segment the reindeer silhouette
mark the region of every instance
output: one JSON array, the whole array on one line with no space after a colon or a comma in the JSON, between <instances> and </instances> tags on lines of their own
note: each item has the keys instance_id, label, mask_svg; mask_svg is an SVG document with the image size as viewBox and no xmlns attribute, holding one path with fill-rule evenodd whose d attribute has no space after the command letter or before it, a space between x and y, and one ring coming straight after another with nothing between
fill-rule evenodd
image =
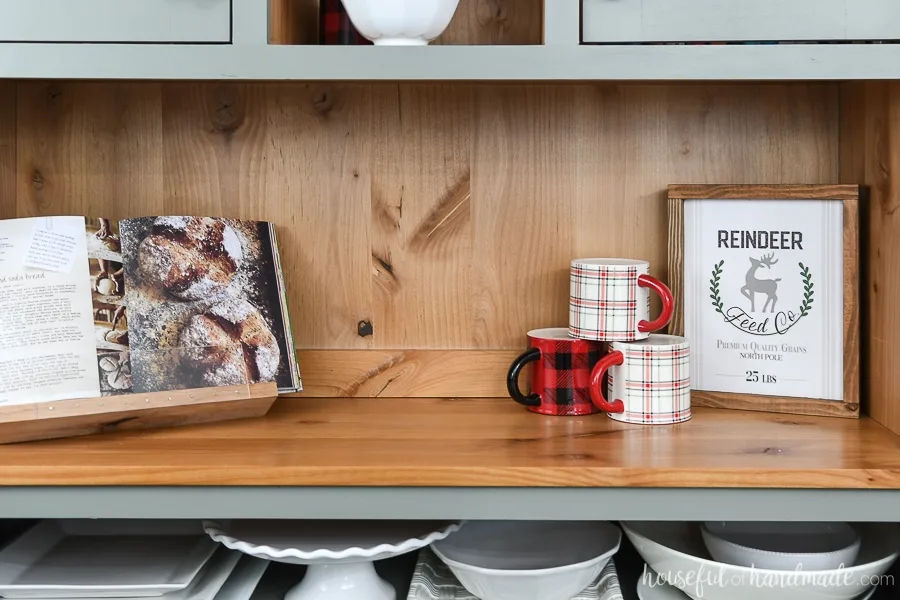
<instances>
[{"instance_id":1,"label":"reindeer silhouette","mask_svg":"<svg viewBox=\"0 0 900 600\"><path fill-rule=\"evenodd\" d=\"M755 295L758 293L766 294L767 298L762 310L764 314L767 307L771 306L769 312L774 312L776 303L778 299L777 294L778 283L782 279L756 279L756 271L762 266L770 268L779 261L773 258L775 254L771 253L758 259L750 258L751 266L746 274L746 284L741 289L741 294L750 300L751 304L751 312L755 312Z\"/></svg>"}]
</instances>

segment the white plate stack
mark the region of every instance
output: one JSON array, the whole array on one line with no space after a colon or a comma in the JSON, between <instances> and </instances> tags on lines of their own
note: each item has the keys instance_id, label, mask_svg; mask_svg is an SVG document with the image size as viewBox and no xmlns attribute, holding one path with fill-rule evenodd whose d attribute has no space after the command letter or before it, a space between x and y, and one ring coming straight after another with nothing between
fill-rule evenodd
<instances>
[{"instance_id":1,"label":"white plate stack","mask_svg":"<svg viewBox=\"0 0 900 600\"><path fill-rule=\"evenodd\" d=\"M112 520L43 520L27 531L0 552L0 598L42 600L135 598L156 597L166 600L248 600L268 565L267 561L222 548L205 534L200 523L192 521Z\"/></svg>"},{"instance_id":2,"label":"white plate stack","mask_svg":"<svg viewBox=\"0 0 900 600\"><path fill-rule=\"evenodd\" d=\"M463 586L447 565L438 558L431 548L426 548L420 551L416 567L413 575L407 600L480 600ZM572 600L623 600L615 564L611 558L589 586L572 598Z\"/></svg>"}]
</instances>

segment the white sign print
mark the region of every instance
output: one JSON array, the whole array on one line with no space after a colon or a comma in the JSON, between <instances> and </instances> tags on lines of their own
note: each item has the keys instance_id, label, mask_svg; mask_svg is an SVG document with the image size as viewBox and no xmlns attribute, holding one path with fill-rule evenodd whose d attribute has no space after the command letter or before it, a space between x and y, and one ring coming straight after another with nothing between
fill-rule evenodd
<instances>
[{"instance_id":1,"label":"white sign print","mask_svg":"<svg viewBox=\"0 0 900 600\"><path fill-rule=\"evenodd\" d=\"M843 228L841 203L808 200L686 200L684 204L685 242L685 288L684 301L685 333L694 348L694 387L700 390L764 395L843 400Z\"/></svg>"}]
</instances>

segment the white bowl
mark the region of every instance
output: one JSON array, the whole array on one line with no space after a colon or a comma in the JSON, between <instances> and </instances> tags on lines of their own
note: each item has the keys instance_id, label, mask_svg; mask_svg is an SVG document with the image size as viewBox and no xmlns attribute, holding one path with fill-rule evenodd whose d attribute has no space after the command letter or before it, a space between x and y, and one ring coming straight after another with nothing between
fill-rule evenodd
<instances>
[{"instance_id":1,"label":"white bowl","mask_svg":"<svg viewBox=\"0 0 900 600\"><path fill-rule=\"evenodd\" d=\"M860 537L855 529L846 523L736 522L718 522L705 522L701 527L701 535L710 554L716 561L735 565L765 569L793 571L800 569L806 571L827 570L853 566L860 547Z\"/></svg>"},{"instance_id":2,"label":"white bowl","mask_svg":"<svg viewBox=\"0 0 900 600\"><path fill-rule=\"evenodd\" d=\"M697 525L689 523L667 522L622 522L624 531L646 563L667 581L695 600L850 600L867 592L892 565L900 553L900 531L895 523L858 526L862 540L856 565L848 568L820 571L788 572L724 564L710 560Z\"/></svg>"},{"instance_id":3,"label":"white bowl","mask_svg":"<svg viewBox=\"0 0 900 600\"><path fill-rule=\"evenodd\" d=\"M668 584L661 580L657 574L647 567L638 582L637 589L637 596L639 600L686 600L688 597L677 588ZM873 595L877 591L877 587L872 587L869 591L854 600L870 600Z\"/></svg>"},{"instance_id":4,"label":"white bowl","mask_svg":"<svg viewBox=\"0 0 900 600\"><path fill-rule=\"evenodd\" d=\"M344 6L352 23L362 36L370 40L376 45L388 45L417 46L426 45L441 34L448 26L458 6L459 0L343 0Z\"/></svg>"},{"instance_id":5,"label":"white bowl","mask_svg":"<svg viewBox=\"0 0 900 600\"><path fill-rule=\"evenodd\" d=\"M620 546L621 530L613 524L602 522L469 521L460 531L432 545L435 554L445 562L467 591L482 600L569 600L590 585L597 577Z\"/></svg>"}]
</instances>

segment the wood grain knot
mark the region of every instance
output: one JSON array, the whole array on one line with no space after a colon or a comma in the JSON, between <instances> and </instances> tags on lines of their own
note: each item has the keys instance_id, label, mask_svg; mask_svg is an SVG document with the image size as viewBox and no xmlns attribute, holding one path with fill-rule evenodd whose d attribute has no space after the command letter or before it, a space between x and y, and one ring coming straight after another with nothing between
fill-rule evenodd
<instances>
[{"instance_id":1,"label":"wood grain knot","mask_svg":"<svg viewBox=\"0 0 900 600\"><path fill-rule=\"evenodd\" d=\"M357 332L360 337L365 337L372 336L374 332L374 328L371 322L367 320L360 320L357 325Z\"/></svg>"},{"instance_id":2,"label":"wood grain knot","mask_svg":"<svg viewBox=\"0 0 900 600\"><path fill-rule=\"evenodd\" d=\"M441 247L448 240L461 231L470 220L471 200L471 180L467 173L432 209L426 217L419 225L410 238L409 245L410 250L419 251Z\"/></svg>"},{"instance_id":3,"label":"wood grain knot","mask_svg":"<svg viewBox=\"0 0 900 600\"><path fill-rule=\"evenodd\" d=\"M495 0L488 0L479 3L477 10L477 16L480 25L487 25L491 23L503 24L507 19L507 12L506 3Z\"/></svg>"},{"instance_id":4,"label":"wood grain knot","mask_svg":"<svg viewBox=\"0 0 900 600\"><path fill-rule=\"evenodd\" d=\"M49 105L55 105L62 96L62 91L60 87L56 85L52 85L47 88L47 92L46 97Z\"/></svg>"},{"instance_id":5,"label":"wood grain knot","mask_svg":"<svg viewBox=\"0 0 900 600\"><path fill-rule=\"evenodd\" d=\"M883 197L890 194L891 180L891 171L887 164L880 158L877 163L879 176L876 179L874 187L881 193L881 197ZM879 157L888 151L880 141L876 150Z\"/></svg>"},{"instance_id":6,"label":"wood grain knot","mask_svg":"<svg viewBox=\"0 0 900 600\"><path fill-rule=\"evenodd\" d=\"M367 370L342 390L341 396L352 397L357 395L362 387L367 383L378 378L396 366L402 364L406 359L406 354L402 352L390 355L385 361ZM400 373L387 381L381 388L377 394L383 393L387 386L400 377Z\"/></svg>"},{"instance_id":7,"label":"wood grain knot","mask_svg":"<svg viewBox=\"0 0 900 600\"><path fill-rule=\"evenodd\" d=\"M391 274L393 274L393 267L388 261L374 253L372 255L373 259L382 270L386 271Z\"/></svg>"},{"instance_id":8,"label":"wood grain knot","mask_svg":"<svg viewBox=\"0 0 900 600\"><path fill-rule=\"evenodd\" d=\"M372 255L372 265L374 282L385 292L390 295L397 293L401 286L400 282L394 270L394 267L389 260L373 252Z\"/></svg>"},{"instance_id":9,"label":"wood grain knot","mask_svg":"<svg viewBox=\"0 0 900 600\"><path fill-rule=\"evenodd\" d=\"M212 113L212 124L214 132L222 134L229 137L235 133L245 122L245 108L243 103L237 95L230 90L225 90L215 96Z\"/></svg>"},{"instance_id":10,"label":"wood grain knot","mask_svg":"<svg viewBox=\"0 0 900 600\"><path fill-rule=\"evenodd\" d=\"M400 228L400 221L402 218L405 186L401 186L399 197L396 204L389 202L383 195L377 194L373 194L372 200L373 204L373 213L375 222L387 233L396 233Z\"/></svg>"},{"instance_id":11,"label":"wood grain knot","mask_svg":"<svg viewBox=\"0 0 900 600\"><path fill-rule=\"evenodd\" d=\"M42 173L38 169L34 169L32 176L32 184L35 190L40 191L44 190L45 179Z\"/></svg>"},{"instance_id":12,"label":"wood grain knot","mask_svg":"<svg viewBox=\"0 0 900 600\"><path fill-rule=\"evenodd\" d=\"M334 104L329 94L323 92L315 96L313 103L314 109L323 116L328 114L332 111Z\"/></svg>"}]
</instances>

